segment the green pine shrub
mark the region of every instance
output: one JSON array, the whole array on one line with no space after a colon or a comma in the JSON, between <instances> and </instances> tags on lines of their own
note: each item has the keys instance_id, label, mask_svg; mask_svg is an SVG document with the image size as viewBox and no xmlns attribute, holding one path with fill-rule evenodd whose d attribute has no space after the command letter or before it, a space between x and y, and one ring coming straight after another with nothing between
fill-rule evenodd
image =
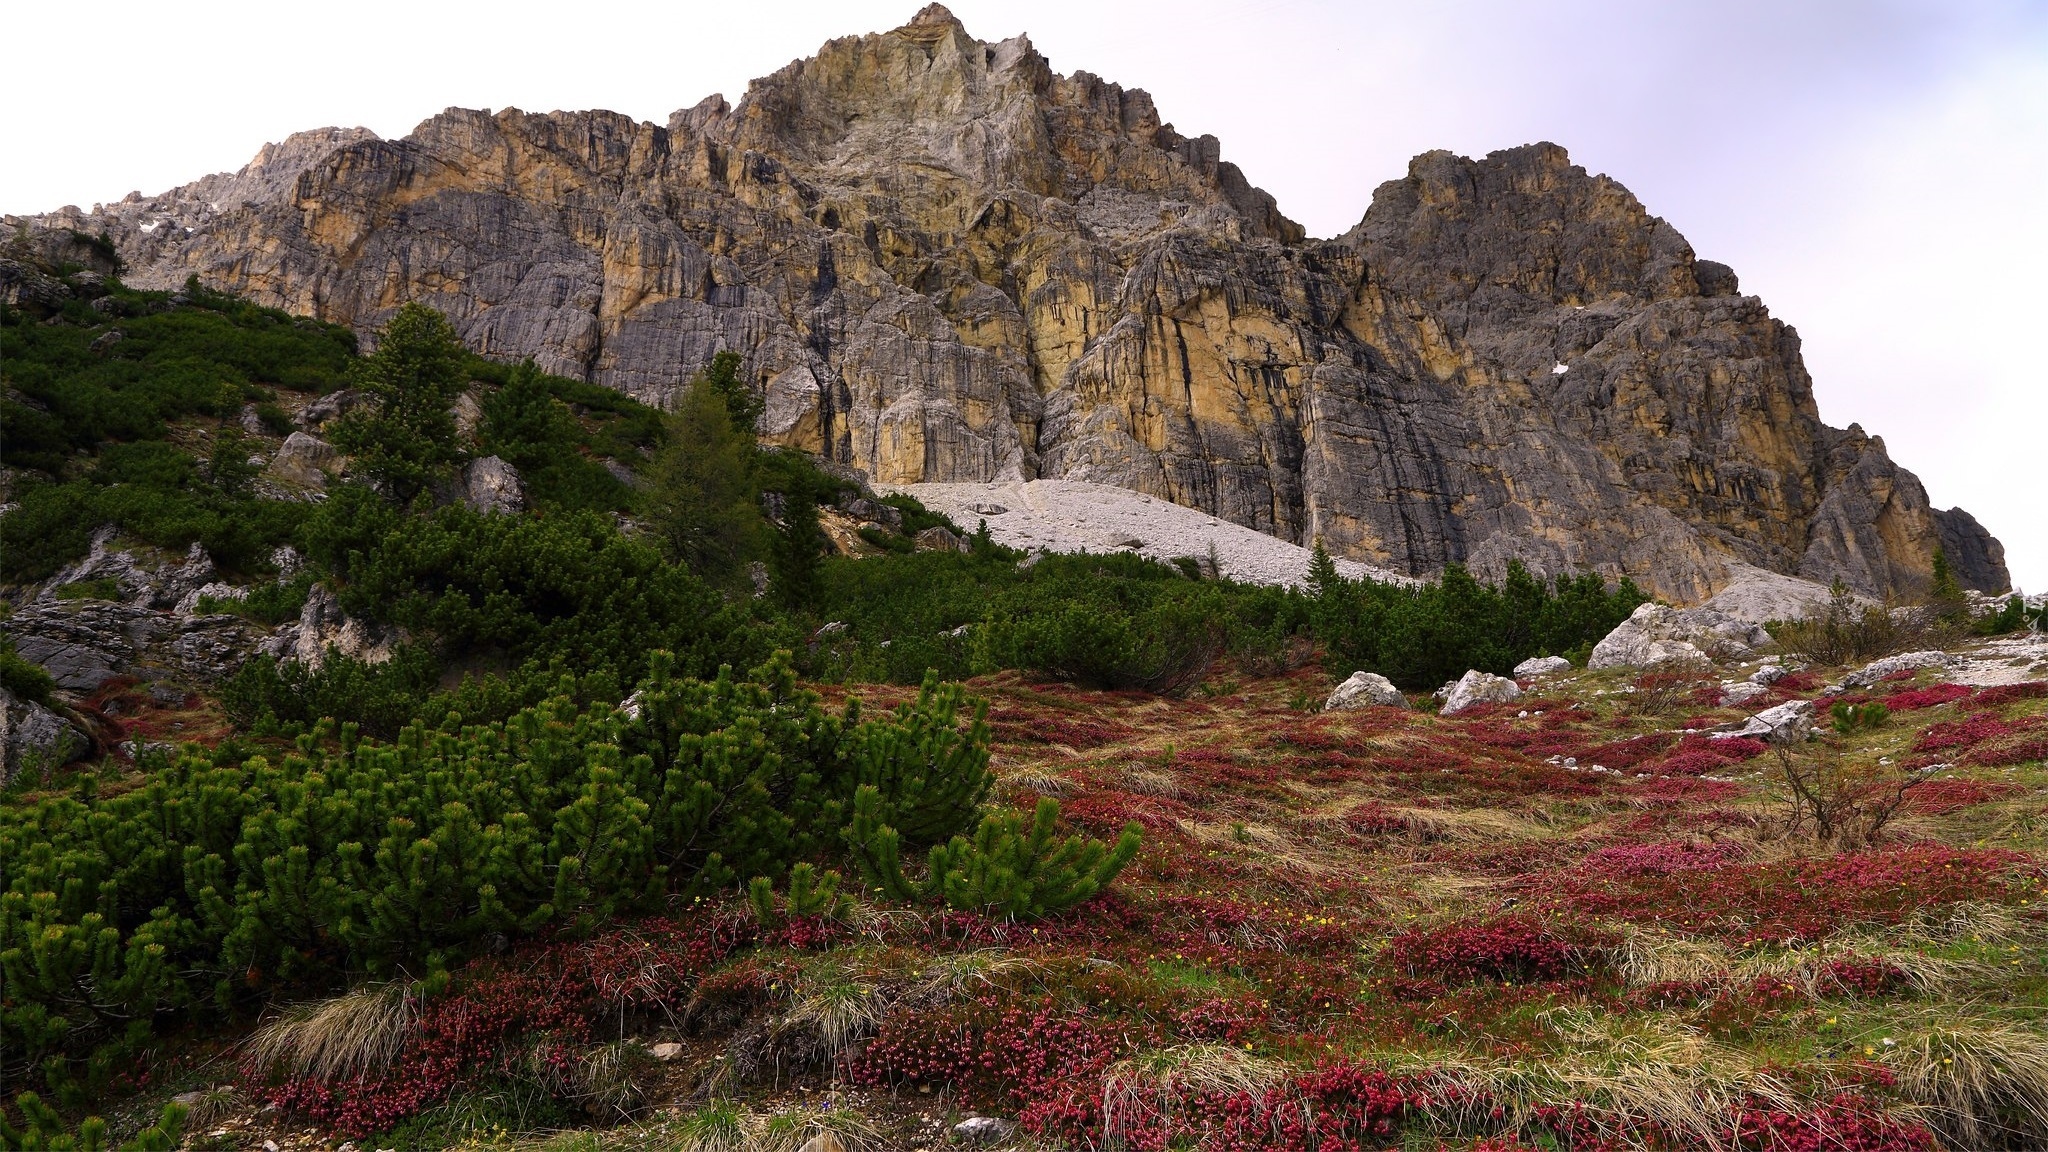
<instances>
[{"instance_id":1,"label":"green pine shrub","mask_svg":"<svg viewBox=\"0 0 2048 1152\"><path fill-rule=\"evenodd\" d=\"M47 705L56 686L54 678L39 665L19 655L12 637L0 632L0 687L16 699Z\"/></svg>"},{"instance_id":2,"label":"green pine shrub","mask_svg":"<svg viewBox=\"0 0 2048 1152\"><path fill-rule=\"evenodd\" d=\"M1141 845L1141 830L1135 821L1126 824L1114 846L1076 836L1057 838L1058 800L1042 797L1027 825L1021 813L1003 811L983 817L972 839L959 835L929 849L925 878L914 882L901 868L902 837L886 821L881 793L870 785L858 789L846 838L863 875L877 893L891 899L940 901L955 909L1008 917L1037 918L1069 908L1096 894L1134 858Z\"/></svg>"},{"instance_id":3,"label":"green pine shrub","mask_svg":"<svg viewBox=\"0 0 2048 1152\"><path fill-rule=\"evenodd\" d=\"M436 728L408 727L391 744L360 739L354 725L322 724L277 756L229 743L209 754L192 745L123 795L46 797L28 809L0 810L0 971L10 992L0 1011L12 1061L41 1064L137 1043L130 1022L173 1022L242 1011L276 990L330 989L349 974L430 970L500 934L589 930L613 916L656 909L672 894L735 889L744 877L787 874L795 863L843 857L856 794L915 843L942 841L972 825L989 780L987 727L979 718L961 728L959 688L931 683L916 703L867 719L856 705L829 716L780 655L742 681L723 669L710 681L678 676L669 656L658 653L627 707L577 705L566 691L499 724L468 725L451 713ZM824 879L804 879L802 903L829 902Z\"/></svg>"},{"instance_id":4,"label":"green pine shrub","mask_svg":"<svg viewBox=\"0 0 2048 1152\"><path fill-rule=\"evenodd\" d=\"M14 1128L0 1114L0 1152L104 1152L108 1147L106 1122L98 1117L87 1117L74 1133L57 1112L29 1091L16 1098L16 1107L23 1117L24 1128ZM187 1113L183 1105L172 1103L166 1105L156 1123L144 1129L132 1139L118 1145L119 1152L169 1152L179 1146Z\"/></svg>"},{"instance_id":5,"label":"green pine shrub","mask_svg":"<svg viewBox=\"0 0 2048 1152\"><path fill-rule=\"evenodd\" d=\"M1325 646L1327 667L1334 675L1359 670L1377 671L1407 689L1433 688L1472 669L1506 675L1526 656L1587 650L1649 598L1626 577L1610 590L1599 576L1590 573L1542 581L1512 561L1500 586L1484 585L1458 564L1447 565L1438 582L1408 586L1344 578L1317 542L1307 592L1313 631Z\"/></svg>"}]
</instances>

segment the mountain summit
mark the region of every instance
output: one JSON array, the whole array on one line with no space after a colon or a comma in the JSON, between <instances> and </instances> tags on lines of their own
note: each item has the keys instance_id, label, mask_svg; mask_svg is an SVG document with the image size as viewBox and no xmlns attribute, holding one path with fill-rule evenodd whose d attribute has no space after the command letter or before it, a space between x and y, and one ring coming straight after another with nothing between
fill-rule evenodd
<instances>
[{"instance_id":1,"label":"mountain summit","mask_svg":"<svg viewBox=\"0 0 2048 1152\"><path fill-rule=\"evenodd\" d=\"M1143 91L1052 69L1025 37L983 43L936 3L893 31L841 39L753 84L736 106L716 95L656 126L611 113L447 110L396 141L358 129L320 129L265 148L249 166L160 195L15 222L110 236L141 287L201 283L368 332L410 299L445 311L471 346L661 403L718 350L737 350L766 398L765 437L862 468L878 483L1066 478L1121 485L1376 565L1419 575L1458 561L1490 574L1518 558L1535 570L1625 573L1670 598L1698 601L1758 567L1889 596L1922 588L1939 547L1971 587L2006 587L2001 546L1966 511L1939 511L1875 436L1821 424L1794 332L1611 178L1589 174L1548 142L1472 159L1432 151L1374 191L1361 223L1336 240L1311 240L1228 161L1215 138L1176 132Z\"/></svg>"}]
</instances>

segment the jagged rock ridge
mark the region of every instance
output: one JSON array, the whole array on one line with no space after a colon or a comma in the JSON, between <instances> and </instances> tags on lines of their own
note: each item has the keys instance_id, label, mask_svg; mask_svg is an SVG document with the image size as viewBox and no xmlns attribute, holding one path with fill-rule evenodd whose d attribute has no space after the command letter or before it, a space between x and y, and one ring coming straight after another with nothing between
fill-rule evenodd
<instances>
[{"instance_id":1,"label":"jagged rock ridge","mask_svg":"<svg viewBox=\"0 0 2048 1152\"><path fill-rule=\"evenodd\" d=\"M657 126L610 113L442 112L399 141L331 128L267 147L252 166L165 194L35 221L113 236L139 284L204 283L368 331L407 299L442 308L475 347L661 402L718 349L738 350L767 398L766 436L862 468L879 484L1060 478L1122 485L1376 565L1421 575L1457 560L1491 573L1518 557L1537 569L1628 573L1673 599L1699 601L1751 566L1892 596L1922 586L1938 545L1977 588L2006 587L2001 546L1965 512L1932 510L1919 480L1890 461L1879 439L1820 423L1795 334L1617 183L1572 165L1563 149L1542 143L1474 159L1429 152L1376 191L1361 224L1336 241L1311 241L1204 138L1164 125L1150 97L1086 74L1057 75L1024 37L984 44L936 4L893 32L841 39L753 85L736 107L715 96Z\"/></svg>"}]
</instances>

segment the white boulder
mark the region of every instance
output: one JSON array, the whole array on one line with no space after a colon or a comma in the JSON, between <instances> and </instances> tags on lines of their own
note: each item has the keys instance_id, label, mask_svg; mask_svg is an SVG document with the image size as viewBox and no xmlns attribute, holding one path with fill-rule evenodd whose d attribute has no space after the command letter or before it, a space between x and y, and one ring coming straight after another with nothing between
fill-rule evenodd
<instances>
[{"instance_id":1,"label":"white boulder","mask_svg":"<svg viewBox=\"0 0 2048 1152\"><path fill-rule=\"evenodd\" d=\"M1738 726L1711 733L1711 738L1718 739L1742 737L1761 739L1774 744L1791 744L1803 741L1812 733L1814 706L1811 701L1795 700L1759 712Z\"/></svg>"},{"instance_id":2,"label":"white boulder","mask_svg":"<svg viewBox=\"0 0 2048 1152\"><path fill-rule=\"evenodd\" d=\"M1720 707L1738 707L1769 694L1766 685L1745 681L1724 687L1720 699Z\"/></svg>"},{"instance_id":3,"label":"white boulder","mask_svg":"<svg viewBox=\"0 0 2048 1152\"><path fill-rule=\"evenodd\" d=\"M1451 715L1482 704L1502 704L1512 702L1521 695L1521 689L1515 680L1475 670L1469 670L1459 680L1447 685L1441 691L1443 698L1440 714Z\"/></svg>"},{"instance_id":4,"label":"white boulder","mask_svg":"<svg viewBox=\"0 0 2048 1152\"><path fill-rule=\"evenodd\" d=\"M463 501L476 511L490 513L517 513L524 509L525 494L522 481L515 467L500 457L486 456L472 460L463 472Z\"/></svg>"},{"instance_id":5,"label":"white boulder","mask_svg":"<svg viewBox=\"0 0 2048 1152\"><path fill-rule=\"evenodd\" d=\"M1406 709L1410 706L1404 695L1382 675L1367 671L1358 671L1334 689L1326 701L1324 711L1328 712L1358 709L1373 706L1386 706Z\"/></svg>"},{"instance_id":6,"label":"white boulder","mask_svg":"<svg viewBox=\"0 0 2048 1152\"><path fill-rule=\"evenodd\" d=\"M336 465L340 458L337 449L327 442L304 432L295 431L288 436L269 463L268 470L273 478L304 488L320 489L324 487L329 469Z\"/></svg>"},{"instance_id":7,"label":"white boulder","mask_svg":"<svg viewBox=\"0 0 2048 1152\"><path fill-rule=\"evenodd\" d=\"M1710 607L1681 610L1648 602L1638 608L1595 646L1586 666L1591 670L1620 667L1703 666L1714 660L1748 659L1754 649L1770 642L1769 634L1759 625Z\"/></svg>"},{"instance_id":8,"label":"white boulder","mask_svg":"<svg viewBox=\"0 0 2048 1152\"><path fill-rule=\"evenodd\" d=\"M1561 673L1569 670L1572 666L1568 659L1555 656L1539 656L1526 659L1517 664L1513 670L1514 678L1520 680Z\"/></svg>"},{"instance_id":9,"label":"white boulder","mask_svg":"<svg viewBox=\"0 0 2048 1152\"><path fill-rule=\"evenodd\" d=\"M1939 651L1918 651L1886 657L1873 662L1845 677L1842 683L1846 689L1869 687L1898 672L1934 668L1947 668L1965 663L1964 658Z\"/></svg>"}]
</instances>

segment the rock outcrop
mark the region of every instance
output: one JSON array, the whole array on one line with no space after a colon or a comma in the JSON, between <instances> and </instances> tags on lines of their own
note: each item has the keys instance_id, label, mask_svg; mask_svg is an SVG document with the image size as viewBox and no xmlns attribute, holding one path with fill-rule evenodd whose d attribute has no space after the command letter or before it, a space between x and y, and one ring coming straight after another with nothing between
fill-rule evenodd
<instances>
[{"instance_id":1,"label":"rock outcrop","mask_svg":"<svg viewBox=\"0 0 2048 1152\"><path fill-rule=\"evenodd\" d=\"M879 484L1066 478L1124 486L1359 561L1419 576L1456 560L1491 575L1516 558L1537 570L1627 574L1670 599L1699 602L1728 582L1729 561L1890 596L1924 585L1938 545L1972 587L2005 587L2001 548L1966 512L1940 512L1874 436L1821 424L1795 334L1616 182L1573 165L1562 148L1542 143L1472 159L1432 151L1376 191L1360 224L1338 240L1311 241L1206 138L1176 132L1143 91L1053 69L1024 37L985 44L935 4L895 31L842 39L754 84L736 106L714 96L656 126L611 113L447 110L396 141L358 129L321 129L266 148L248 167L163 194L27 222L113 237L137 284L174 287L187 278L368 332L409 299L441 308L474 347L661 403L718 350L737 350L765 402L763 436L860 468Z\"/></svg>"},{"instance_id":2,"label":"rock outcrop","mask_svg":"<svg viewBox=\"0 0 2048 1152\"><path fill-rule=\"evenodd\" d=\"M4 787L22 770L45 771L59 767L87 753L91 747L91 741L65 718L49 708L34 701L19 699L5 689L0 687L0 787Z\"/></svg>"},{"instance_id":3,"label":"rock outcrop","mask_svg":"<svg viewBox=\"0 0 2048 1152\"><path fill-rule=\"evenodd\" d=\"M1586 666L1593 670L1618 667L1703 666L1714 660L1739 660L1749 658L1755 649L1771 642L1769 634L1759 625L1707 606L1681 610L1653 602L1641 605L1593 648Z\"/></svg>"}]
</instances>

